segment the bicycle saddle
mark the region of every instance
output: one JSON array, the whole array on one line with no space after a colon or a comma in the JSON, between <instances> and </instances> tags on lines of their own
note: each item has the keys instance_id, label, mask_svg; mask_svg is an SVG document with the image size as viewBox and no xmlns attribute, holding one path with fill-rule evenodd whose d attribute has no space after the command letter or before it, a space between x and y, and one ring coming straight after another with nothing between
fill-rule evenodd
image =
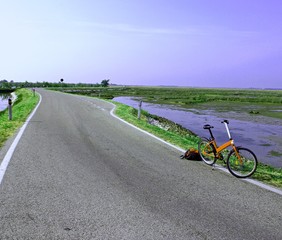
<instances>
[{"instance_id":1,"label":"bicycle saddle","mask_svg":"<svg viewBox=\"0 0 282 240\"><path fill-rule=\"evenodd\" d=\"M206 126L205 124L203 128L205 129L209 129L214 128L214 127L208 124L206 124Z\"/></svg>"}]
</instances>

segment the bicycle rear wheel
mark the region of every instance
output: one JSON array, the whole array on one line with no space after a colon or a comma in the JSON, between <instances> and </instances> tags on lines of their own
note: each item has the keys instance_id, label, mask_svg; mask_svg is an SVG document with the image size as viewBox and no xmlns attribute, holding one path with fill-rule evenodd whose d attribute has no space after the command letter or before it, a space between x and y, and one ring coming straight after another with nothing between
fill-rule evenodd
<instances>
[{"instance_id":1,"label":"bicycle rear wheel","mask_svg":"<svg viewBox=\"0 0 282 240\"><path fill-rule=\"evenodd\" d=\"M213 144L209 142L209 140L205 138L202 138L198 145L198 150L201 158L205 163L209 165L213 165L215 163L216 159L215 150Z\"/></svg>"},{"instance_id":2,"label":"bicycle rear wheel","mask_svg":"<svg viewBox=\"0 0 282 240\"><path fill-rule=\"evenodd\" d=\"M233 149L229 154L227 160L227 166L231 174L239 178L245 178L251 176L255 171L257 167L257 159L254 153L250 150L246 148L238 147L237 149L238 155Z\"/></svg>"}]
</instances>

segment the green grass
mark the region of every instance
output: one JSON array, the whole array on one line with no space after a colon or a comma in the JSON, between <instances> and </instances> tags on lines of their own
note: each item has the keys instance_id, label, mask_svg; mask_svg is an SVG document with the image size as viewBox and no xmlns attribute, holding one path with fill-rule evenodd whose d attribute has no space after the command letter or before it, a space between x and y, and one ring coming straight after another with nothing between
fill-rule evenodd
<instances>
[{"instance_id":1,"label":"green grass","mask_svg":"<svg viewBox=\"0 0 282 240\"><path fill-rule=\"evenodd\" d=\"M3 111L0 112L0 147L2 147L8 138L14 134L18 129L20 127L21 127L29 115L37 104L39 100L39 96L36 94L34 97L33 92L27 89L18 89L20 90L16 90L17 99L16 100L12 107L12 121L8 120L8 111L7 109Z\"/></svg>"},{"instance_id":2,"label":"green grass","mask_svg":"<svg viewBox=\"0 0 282 240\"><path fill-rule=\"evenodd\" d=\"M177 124L174 123L166 119L150 114L145 111L142 111L140 120L137 116L137 110L133 108L126 105L119 103L115 102L113 103L117 106L115 112L116 115L130 123L146 131L155 135L172 144L176 144L180 147L186 149L187 146L195 148L197 147L197 143L199 139L195 134ZM148 122L148 118L152 118L160 122L169 127L168 131L158 126L153 125Z\"/></svg>"},{"instance_id":3,"label":"green grass","mask_svg":"<svg viewBox=\"0 0 282 240\"><path fill-rule=\"evenodd\" d=\"M276 187L282 188L282 168L276 168L266 165L259 163L256 171L252 177L253 178L265 183L268 184L272 185Z\"/></svg>"},{"instance_id":4,"label":"green grass","mask_svg":"<svg viewBox=\"0 0 282 240\"><path fill-rule=\"evenodd\" d=\"M210 88L198 88L176 87L135 87L125 86L123 87L115 87L101 88L97 87L87 88L53 88L56 90L72 93L76 93L98 97L111 98L118 96L142 96L145 101L151 101L159 103L186 105L189 104L213 102L236 102L249 103L272 104L276 104L278 105L282 103L282 90L266 90L244 89L232 89Z\"/></svg>"},{"instance_id":5,"label":"green grass","mask_svg":"<svg viewBox=\"0 0 282 240\"><path fill-rule=\"evenodd\" d=\"M184 149L195 148L197 149L198 145L199 138L192 133L188 130L186 130L180 126L174 127L173 126L178 125L163 118L157 116L153 116L144 111L141 112L141 117L139 120L137 117L137 110L129 106L120 103L114 102L116 106L115 114L124 120L146 131L151 133L160 138L168 142ZM270 185L277 187L282 188L282 169L273 167L259 163L256 171L251 178L252 178ZM168 125L172 126L167 130L160 128L161 127L151 125L148 121L148 117L152 117L156 119L161 122L164 122ZM218 160L217 163L224 166L223 161Z\"/></svg>"},{"instance_id":6,"label":"green grass","mask_svg":"<svg viewBox=\"0 0 282 240\"><path fill-rule=\"evenodd\" d=\"M271 156L281 157L282 155L282 153L275 151L271 150L273 151L270 151Z\"/></svg>"}]
</instances>

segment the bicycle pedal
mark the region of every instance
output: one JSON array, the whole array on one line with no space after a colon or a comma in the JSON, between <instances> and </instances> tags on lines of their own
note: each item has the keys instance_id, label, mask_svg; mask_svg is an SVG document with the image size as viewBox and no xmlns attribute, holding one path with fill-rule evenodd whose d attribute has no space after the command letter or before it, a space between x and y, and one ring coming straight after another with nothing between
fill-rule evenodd
<instances>
[{"instance_id":1,"label":"bicycle pedal","mask_svg":"<svg viewBox=\"0 0 282 240\"><path fill-rule=\"evenodd\" d=\"M223 161L224 164L226 164L226 161L223 155L221 153L218 155L218 159Z\"/></svg>"}]
</instances>

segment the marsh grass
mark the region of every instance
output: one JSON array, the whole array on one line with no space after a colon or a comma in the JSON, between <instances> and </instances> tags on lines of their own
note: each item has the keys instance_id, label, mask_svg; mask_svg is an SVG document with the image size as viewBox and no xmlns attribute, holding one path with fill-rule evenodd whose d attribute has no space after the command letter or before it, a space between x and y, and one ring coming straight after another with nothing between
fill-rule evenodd
<instances>
[{"instance_id":1,"label":"marsh grass","mask_svg":"<svg viewBox=\"0 0 282 240\"><path fill-rule=\"evenodd\" d=\"M199 140L197 136L190 131L175 123L166 119L158 117L159 116L152 115L147 112L142 110L140 119L137 118L137 110L132 107L119 103L115 102L113 103L117 106L115 112L116 115L130 123L146 131L155 135L172 144L175 144L180 147L184 149L190 147L197 148L197 144ZM149 123L149 117L154 119L165 126L170 128L166 130L159 126L153 125Z\"/></svg>"},{"instance_id":2,"label":"marsh grass","mask_svg":"<svg viewBox=\"0 0 282 240\"><path fill-rule=\"evenodd\" d=\"M272 156L278 157L282 157L282 153L272 150L272 152L271 150L269 154Z\"/></svg>"},{"instance_id":3,"label":"marsh grass","mask_svg":"<svg viewBox=\"0 0 282 240\"><path fill-rule=\"evenodd\" d=\"M37 95L33 96L33 92L27 89L18 89L20 90L16 90L17 99L16 100L12 107L12 121L8 120L8 111L7 109L3 111L0 112L0 147L2 147L6 140L15 133L18 129L18 128L22 126L28 116L32 111L38 102L40 97L36 94Z\"/></svg>"}]
</instances>

